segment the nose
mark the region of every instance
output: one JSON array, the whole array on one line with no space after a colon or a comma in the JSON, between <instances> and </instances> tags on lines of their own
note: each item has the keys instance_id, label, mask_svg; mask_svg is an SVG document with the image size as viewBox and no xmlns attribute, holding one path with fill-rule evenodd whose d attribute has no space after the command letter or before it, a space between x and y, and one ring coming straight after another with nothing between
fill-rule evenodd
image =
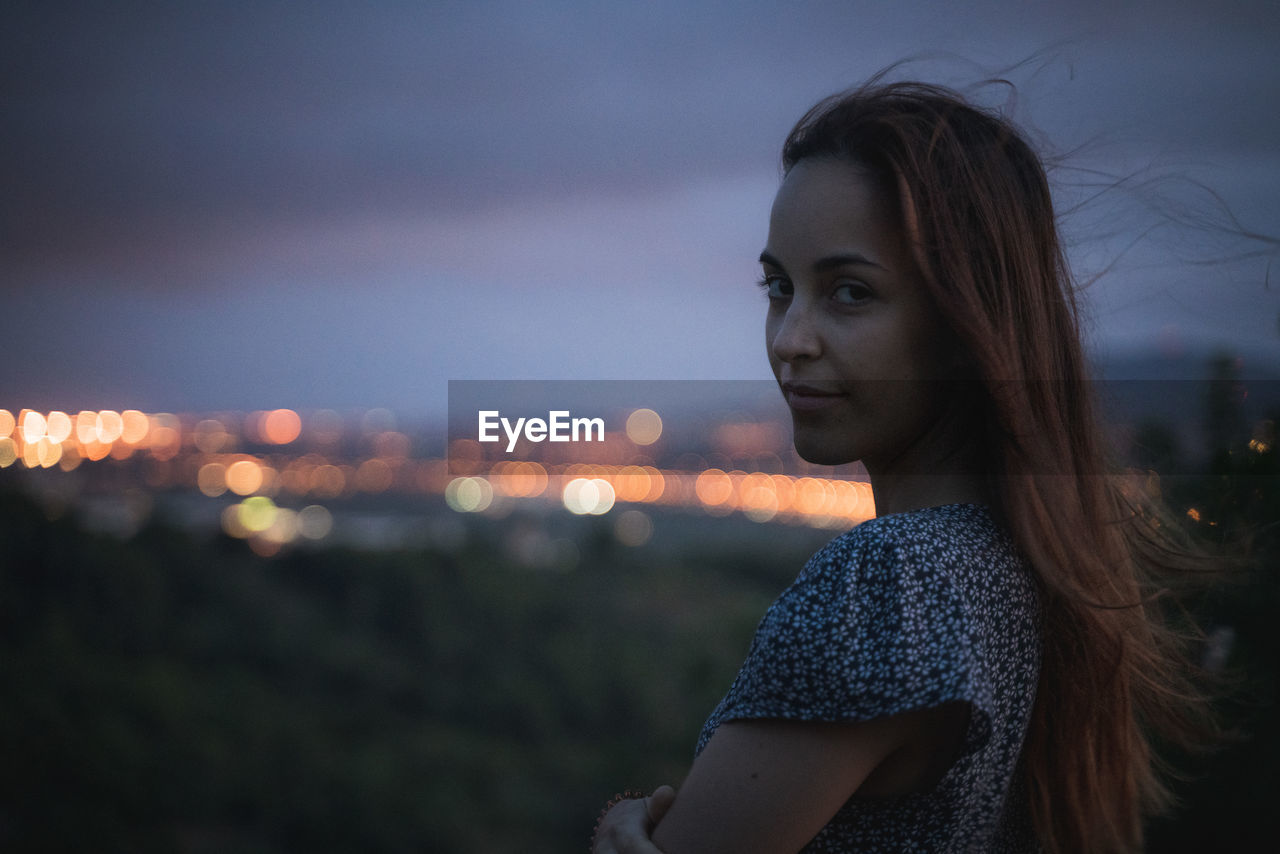
<instances>
[{"instance_id":1,"label":"nose","mask_svg":"<svg viewBox=\"0 0 1280 854\"><path fill-rule=\"evenodd\" d=\"M822 354L822 343L816 320L800 301L792 303L780 317L770 319L768 332L770 339L769 344L772 355L782 362L787 363L804 359L815 359Z\"/></svg>"}]
</instances>

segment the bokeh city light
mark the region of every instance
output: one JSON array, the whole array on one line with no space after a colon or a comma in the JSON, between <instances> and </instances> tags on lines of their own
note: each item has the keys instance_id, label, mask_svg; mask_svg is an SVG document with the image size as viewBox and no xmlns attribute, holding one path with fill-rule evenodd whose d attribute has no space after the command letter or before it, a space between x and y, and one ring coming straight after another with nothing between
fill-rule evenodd
<instances>
[{"instance_id":1,"label":"bokeh city light","mask_svg":"<svg viewBox=\"0 0 1280 854\"><path fill-rule=\"evenodd\" d=\"M652 454L659 441L668 446L661 417L652 409L632 410L623 431L607 435L605 442L579 445L576 459L549 448L544 459L489 459L484 448L468 438L451 442L444 457L414 453L420 441L398 427L394 413L380 409L346 417L329 409L306 413L282 408L247 413L182 414L121 409L66 411L0 410L0 468L114 473L149 489L186 491L224 505L220 528L268 557L298 542L324 540L337 523L323 502L389 494L439 495L450 509L461 514L505 514L521 502L548 504L572 516L613 516L616 541L635 548L652 539L653 515L638 509L648 505L721 517L738 514L754 522L796 524L828 528L848 527L875 515L869 484L844 478L781 473L772 426L748 420L713 429L711 449Z\"/></svg>"}]
</instances>

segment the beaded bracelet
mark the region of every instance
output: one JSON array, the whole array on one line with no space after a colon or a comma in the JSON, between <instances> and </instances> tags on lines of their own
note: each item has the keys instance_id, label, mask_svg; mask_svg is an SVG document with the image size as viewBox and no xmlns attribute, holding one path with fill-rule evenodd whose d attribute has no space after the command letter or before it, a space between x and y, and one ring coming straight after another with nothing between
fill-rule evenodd
<instances>
[{"instance_id":1,"label":"beaded bracelet","mask_svg":"<svg viewBox=\"0 0 1280 854\"><path fill-rule=\"evenodd\" d=\"M593 828L590 844L590 854L594 854L596 844L596 840L601 824L608 812L622 801L632 799L640 799L648 797L643 792L634 790L626 790L620 793L616 793L613 798L608 801L599 813Z\"/></svg>"}]
</instances>

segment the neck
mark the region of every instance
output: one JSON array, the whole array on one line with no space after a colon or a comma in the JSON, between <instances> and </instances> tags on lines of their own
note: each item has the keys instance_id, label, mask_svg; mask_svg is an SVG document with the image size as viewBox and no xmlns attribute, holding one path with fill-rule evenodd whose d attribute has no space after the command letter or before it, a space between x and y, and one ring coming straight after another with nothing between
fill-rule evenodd
<instances>
[{"instance_id":1,"label":"neck","mask_svg":"<svg viewBox=\"0 0 1280 854\"><path fill-rule=\"evenodd\" d=\"M939 419L932 428L889 460L863 460L869 473L878 516L953 503L991 504L991 500L976 432L968 427L967 418L945 417Z\"/></svg>"},{"instance_id":2,"label":"neck","mask_svg":"<svg viewBox=\"0 0 1280 854\"><path fill-rule=\"evenodd\" d=\"M884 473L871 475L871 481L877 515L886 515L946 504L961 503L990 504L987 490L980 477L970 474L955 472L942 472L928 475L912 474L908 475Z\"/></svg>"}]
</instances>

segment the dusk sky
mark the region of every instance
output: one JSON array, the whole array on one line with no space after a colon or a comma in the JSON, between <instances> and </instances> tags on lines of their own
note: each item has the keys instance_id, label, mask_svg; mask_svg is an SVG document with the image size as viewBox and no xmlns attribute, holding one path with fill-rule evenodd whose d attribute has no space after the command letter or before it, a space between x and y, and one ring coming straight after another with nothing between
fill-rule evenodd
<instances>
[{"instance_id":1,"label":"dusk sky","mask_svg":"<svg viewBox=\"0 0 1280 854\"><path fill-rule=\"evenodd\" d=\"M1105 273L1088 291L1090 345L1097 351L1230 345L1280 365L1280 267L1268 274L1276 244L1232 237L1227 212L1247 231L1280 236L1280 6L1273 0L1209 2L693 2L143 3L9 5L0 35L3 271L1 408L187 410L387 407L413 416L443 412L447 379L766 379L762 298L754 285L785 132L813 102L903 58L923 57L897 74L963 87L1005 68L1018 89L1011 113L1075 167L1056 173L1064 205L1090 197L1086 182L1131 176L1063 221L1079 274ZM975 93L984 104L1007 104L1008 89L990 86Z\"/></svg>"}]
</instances>

